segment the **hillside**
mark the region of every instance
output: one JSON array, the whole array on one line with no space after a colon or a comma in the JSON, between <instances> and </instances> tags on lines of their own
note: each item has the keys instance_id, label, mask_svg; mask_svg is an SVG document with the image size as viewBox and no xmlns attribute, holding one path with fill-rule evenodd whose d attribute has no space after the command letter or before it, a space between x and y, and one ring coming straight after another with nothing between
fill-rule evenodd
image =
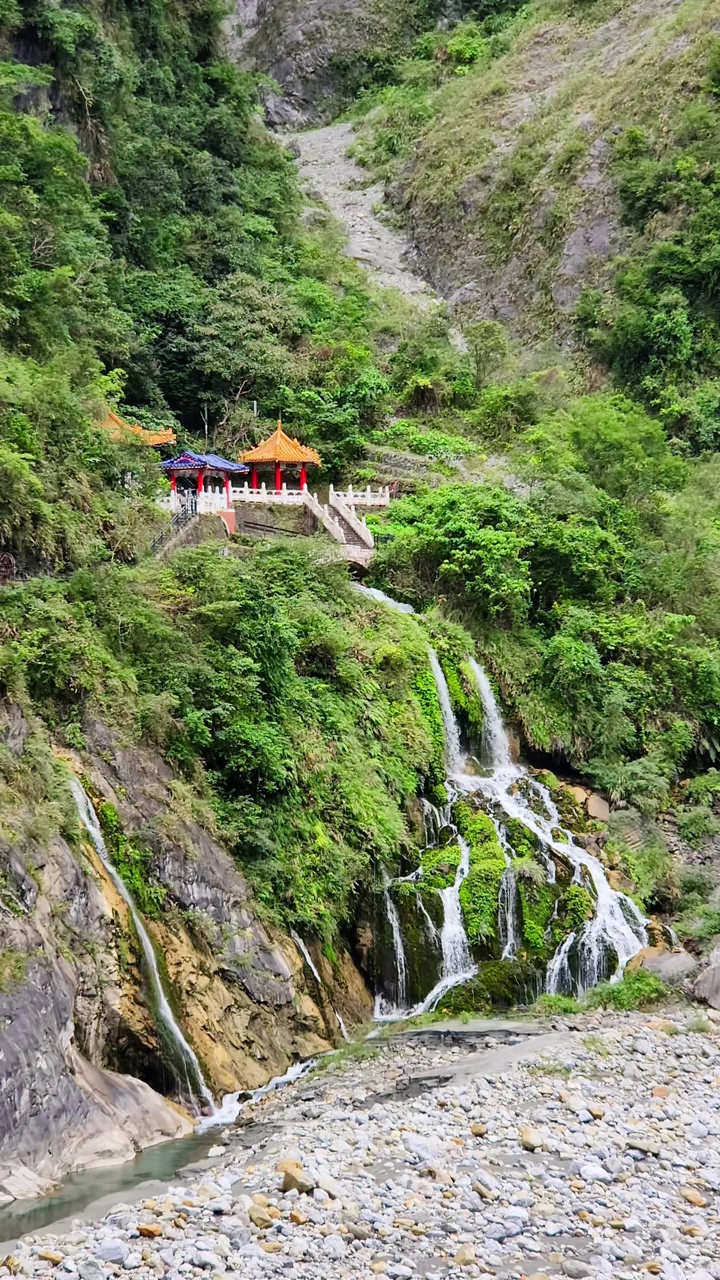
<instances>
[{"instance_id":1,"label":"hillside","mask_svg":"<svg viewBox=\"0 0 720 1280\"><path fill-rule=\"evenodd\" d=\"M720 930L720 464L717 451L717 138L720 135L715 16L703 4L242 4L231 13L216 0L0 0L0 1193L29 1195L67 1173L187 1131L203 1107L261 1085L373 1017L526 1003L542 992L563 1011L598 985L597 1002L655 1001L664 992L654 968L607 987L626 961L655 968L693 980ZM267 436L277 416L322 457L319 490L331 484L393 483L393 502L368 518L377 536L368 582L396 599L360 590L327 541L268 524L228 537L212 515L192 527L188 545L155 555L154 538L169 527L159 453L109 419L171 431L175 449L212 450L230 459ZM289 139L261 117L298 126L350 109L348 120ZM653 64L674 49L660 97L651 84Z\"/></svg>"}]
</instances>

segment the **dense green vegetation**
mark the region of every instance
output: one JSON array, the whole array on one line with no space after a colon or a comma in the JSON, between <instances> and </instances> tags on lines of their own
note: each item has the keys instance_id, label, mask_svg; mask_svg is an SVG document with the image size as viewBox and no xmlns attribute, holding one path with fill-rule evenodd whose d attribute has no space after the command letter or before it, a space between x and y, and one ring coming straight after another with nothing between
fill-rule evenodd
<instances>
[{"instance_id":1,"label":"dense green vegetation","mask_svg":"<svg viewBox=\"0 0 720 1280\"><path fill-rule=\"evenodd\" d=\"M606 298L598 290L587 290L580 305L580 323L593 353L608 365L616 379L644 400L659 416L670 433L681 438L693 450L716 450L720 445L720 287L717 270L717 247L720 234L720 41L711 45L703 90L675 112L668 125L642 128L632 124L614 140L614 168L626 223L637 233L638 247L618 268L612 293Z\"/></svg>"},{"instance_id":2,"label":"dense green vegetation","mask_svg":"<svg viewBox=\"0 0 720 1280\"><path fill-rule=\"evenodd\" d=\"M102 716L128 741L146 740L162 751L194 787L205 820L218 831L254 881L259 897L278 918L329 939L348 913L356 885L373 883L381 865L393 868L412 844L402 805L432 773L433 731L414 688L418 672L427 666L427 640L419 624L362 599L347 585L344 568L319 564L302 549L262 545L240 558L221 558L212 546L184 553L159 573L153 561L136 570L114 567L80 571L66 581L41 578L3 591L3 624L12 635L0 649L3 686L16 700L31 701L58 738L83 749L83 716L88 709ZM161 892L146 877L144 851L121 835L113 809L102 805L100 814L112 856L142 905L152 915L162 904Z\"/></svg>"},{"instance_id":3,"label":"dense green vegetation","mask_svg":"<svg viewBox=\"0 0 720 1280\"><path fill-rule=\"evenodd\" d=\"M117 404L130 420L175 425L184 444L205 427L216 449L231 451L264 428L281 407L288 421L321 448L331 469L357 454L364 435L375 426L388 389L387 376L373 359L377 337L402 322L373 298L359 272L341 255L335 230L302 228L293 161L258 123L255 84L219 55L223 5L215 0L98 6L78 0L59 7L47 0L0 8L0 477L4 498L0 539L27 568L77 566L109 559L131 560L160 519L148 501L157 485L154 461L139 445L114 443L96 426L110 404ZM35 58L33 67L12 59L16 44ZM260 403L261 422L252 417L252 400Z\"/></svg>"},{"instance_id":4,"label":"dense green vegetation","mask_svg":"<svg viewBox=\"0 0 720 1280\"><path fill-rule=\"evenodd\" d=\"M718 62L708 44L701 80L667 129L626 121L614 137L611 170L639 248L603 289L585 293L577 315L584 347L612 381L583 395L581 373L525 360L500 325L470 310L458 315L468 350L452 340L442 308L417 315L400 299L370 287L320 209L305 221L291 158L259 123L256 85L221 55L221 0L153 0L147 4L0 0L0 549L12 552L26 581L1 589L0 691L36 709L54 737L82 750L84 714L99 713L130 741L150 740L172 761L277 918L330 940L351 913L354 891L415 854L404 802L421 791L443 801L443 725L425 650L429 634L443 662L454 707L471 738L482 729L457 626L468 629L500 690L504 707L532 758L577 773L651 817L675 801L681 838L700 850L718 831L720 729L720 469L718 439ZM374 581L428 613L422 627L353 596L344 572L293 546L193 551L160 566L141 557L160 522L157 458L137 443L115 441L98 425L111 404L133 421L175 426L181 445L211 444L230 455L265 429L277 412L324 455L327 475L374 478L364 445L403 451L427 464L436 486L410 481L387 517L378 517ZM436 30L433 4L413 6L413 23L429 25L406 57L369 56L355 71L373 122L358 148L372 169L395 179L425 129L479 85L488 97L505 93L496 69L538 18L538 8L486 0L453 27ZM607 850L645 908L680 912L685 937L703 939L718 925L711 885L682 888L662 839L630 844L618 833ZM519 834L515 849L525 949L534 962L592 910L585 889L545 885L532 846ZM471 942L493 952L503 854L488 816L467 810L458 819L472 858L461 896ZM528 183L538 178L539 135L529 136L503 176L484 223L499 261L525 217ZM38 832L73 827L42 745L38 750ZM145 875L145 851L129 845L106 817L116 859L149 914L163 906ZM447 885L458 861L454 848L427 856L425 890ZM439 167L425 194L444 208L457 197L457 184ZM552 180L574 171L581 144L570 139L553 159ZM11 792L19 766L2 758L3 788ZM477 134L473 164L486 158L487 137Z\"/></svg>"},{"instance_id":5,"label":"dense green vegetation","mask_svg":"<svg viewBox=\"0 0 720 1280\"><path fill-rule=\"evenodd\" d=\"M521 493L491 485L448 486L397 502L382 527L389 539L379 549L375 570L378 580L422 608L441 592L450 608L472 628L529 745L544 753L559 752L617 799L629 799L650 811L667 801L671 784L685 766L713 762L720 747L720 653L717 636L720 601L715 523L719 512L713 489L718 460L682 461L665 438L660 424L625 399L595 395L540 414L538 423L516 433L510 463L524 485Z\"/></svg>"}]
</instances>

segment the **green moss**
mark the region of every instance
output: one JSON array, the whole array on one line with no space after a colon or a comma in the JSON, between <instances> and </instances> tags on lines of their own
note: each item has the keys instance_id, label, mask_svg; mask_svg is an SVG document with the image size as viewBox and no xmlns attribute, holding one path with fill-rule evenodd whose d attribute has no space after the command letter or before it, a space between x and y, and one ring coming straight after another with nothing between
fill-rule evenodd
<instances>
[{"instance_id":1,"label":"green moss","mask_svg":"<svg viewBox=\"0 0 720 1280\"><path fill-rule=\"evenodd\" d=\"M478 744L481 738L483 726L483 718L482 707L469 666L465 661L457 661L448 657L443 657L443 666L454 711L464 723L469 734Z\"/></svg>"},{"instance_id":2,"label":"green moss","mask_svg":"<svg viewBox=\"0 0 720 1280\"><path fill-rule=\"evenodd\" d=\"M474 811L462 801L454 806L454 818L461 836L467 841L470 852L470 869L460 889L460 901L466 930L471 945L476 946L495 938L497 931L497 907L500 884L506 863L496 832L491 820L486 814Z\"/></svg>"},{"instance_id":3,"label":"green moss","mask_svg":"<svg viewBox=\"0 0 720 1280\"><path fill-rule=\"evenodd\" d=\"M152 873L150 868L152 853L148 848L139 845L123 832L116 809L107 801L97 805L98 817L109 854L114 866L129 890L137 907L142 914L150 918L159 918L165 904L167 890Z\"/></svg>"},{"instance_id":4,"label":"green moss","mask_svg":"<svg viewBox=\"0 0 720 1280\"><path fill-rule=\"evenodd\" d=\"M539 846L538 837L519 820L509 818L504 825L510 847L517 858L533 858Z\"/></svg>"},{"instance_id":5,"label":"green moss","mask_svg":"<svg viewBox=\"0 0 720 1280\"><path fill-rule=\"evenodd\" d=\"M534 955L549 958L549 951L555 950L551 943L548 949L547 935L557 896L557 887L545 883L539 884L524 876L518 876L517 882L521 905L523 939L529 952Z\"/></svg>"},{"instance_id":6,"label":"green moss","mask_svg":"<svg viewBox=\"0 0 720 1280\"><path fill-rule=\"evenodd\" d=\"M10 948L0 951L0 992L7 992L22 980L26 972L28 959L27 955L15 949Z\"/></svg>"},{"instance_id":7,"label":"green moss","mask_svg":"<svg viewBox=\"0 0 720 1280\"><path fill-rule=\"evenodd\" d=\"M510 1007L519 1003L528 1003L537 991L540 975L538 968L532 963L514 959L489 961L481 965L478 974L468 982L449 991L438 1004L438 1011L450 1016L458 1016L466 1013L487 1013L494 1007Z\"/></svg>"},{"instance_id":8,"label":"green moss","mask_svg":"<svg viewBox=\"0 0 720 1280\"><path fill-rule=\"evenodd\" d=\"M460 852L457 846L449 845L438 849L427 850L423 853L421 861L423 876L417 887L424 892L434 892L447 888L453 884L460 860ZM411 890L415 893L415 886L407 885Z\"/></svg>"},{"instance_id":9,"label":"green moss","mask_svg":"<svg viewBox=\"0 0 720 1280\"><path fill-rule=\"evenodd\" d=\"M577 930L594 915L595 903L588 889L578 884L571 884L563 893L562 898L561 909L564 913L568 932Z\"/></svg>"},{"instance_id":10,"label":"green moss","mask_svg":"<svg viewBox=\"0 0 720 1280\"><path fill-rule=\"evenodd\" d=\"M412 690L420 706L423 719L432 743L432 760L429 780L432 787L444 789L445 769L445 735L442 714L436 685L432 672L429 667L418 672L412 681Z\"/></svg>"},{"instance_id":11,"label":"green moss","mask_svg":"<svg viewBox=\"0 0 720 1280\"><path fill-rule=\"evenodd\" d=\"M544 994L535 1002L534 1011L541 1015L549 1016L555 1014L571 1014L577 1012L578 1008L577 1000L571 996L552 994Z\"/></svg>"}]
</instances>

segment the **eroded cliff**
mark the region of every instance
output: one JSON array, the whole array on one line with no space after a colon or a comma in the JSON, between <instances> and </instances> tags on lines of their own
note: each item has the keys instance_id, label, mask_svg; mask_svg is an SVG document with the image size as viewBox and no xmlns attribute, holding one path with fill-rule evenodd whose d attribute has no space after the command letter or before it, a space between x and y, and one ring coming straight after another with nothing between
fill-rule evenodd
<instances>
[{"instance_id":1,"label":"eroded cliff","mask_svg":"<svg viewBox=\"0 0 720 1280\"><path fill-rule=\"evenodd\" d=\"M140 949L127 908L89 842L81 838L68 809L56 811L55 830L47 831L45 811L33 834L33 814L27 798L27 777L50 770L61 795L71 767L84 774L98 797L115 807L124 830L139 835L152 853L151 875L167 890L161 919L147 923L166 971L171 998L215 1095L260 1085L298 1059L329 1048L339 1035L333 1005L349 1023L369 1016L370 999L348 956L324 968L324 1009L308 991L302 958L292 942L262 925L246 883L223 848L183 806L179 784L168 766L150 751L123 748L99 720L87 723L87 751L52 764L43 735L17 705L6 701L0 709L4 777L23 774L26 795L21 806L5 805L0 842L2 909L0 916L0 1194L10 1197L34 1196L71 1170L128 1160L141 1148L189 1132L194 1120L173 1099L177 1085L160 1042L142 972ZM38 777L38 797L45 787Z\"/></svg>"}]
</instances>

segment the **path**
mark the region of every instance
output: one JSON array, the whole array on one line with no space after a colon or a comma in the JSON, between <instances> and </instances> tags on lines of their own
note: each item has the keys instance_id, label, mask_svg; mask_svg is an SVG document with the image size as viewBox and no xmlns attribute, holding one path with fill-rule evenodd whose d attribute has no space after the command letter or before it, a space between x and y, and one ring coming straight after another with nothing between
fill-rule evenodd
<instances>
[{"instance_id":1,"label":"path","mask_svg":"<svg viewBox=\"0 0 720 1280\"><path fill-rule=\"evenodd\" d=\"M387 226L374 211L385 202L381 184L365 186L367 175L356 161L345 154L355 138L352 124L342 123L292 135L292 139L299 153L298 167L301 178L312 198L323 202L345 229L348 236L347 254L369 269L381 286L395 288L421 306L427 306L437 297L429 286L406 262L410 244L401 233Z\"/></svg>"}]
</instances>

